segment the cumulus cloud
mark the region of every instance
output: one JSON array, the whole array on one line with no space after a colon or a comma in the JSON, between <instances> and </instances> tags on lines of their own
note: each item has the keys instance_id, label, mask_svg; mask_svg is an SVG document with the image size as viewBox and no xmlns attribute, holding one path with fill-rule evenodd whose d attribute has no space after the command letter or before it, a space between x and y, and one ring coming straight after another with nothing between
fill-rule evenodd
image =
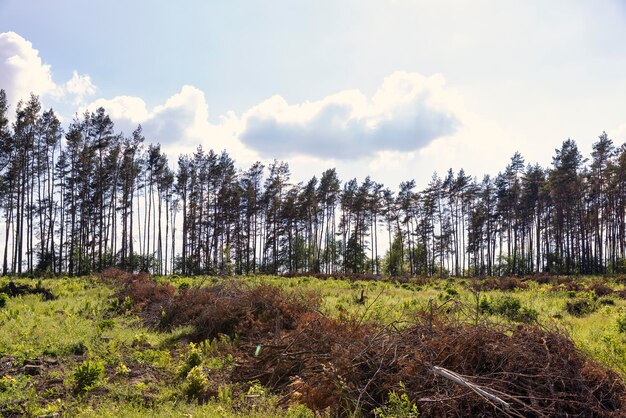
<instances>
[{"instance_id":1,"label":"cumulus cloud","mask_svg":"<svg viewBox=\"0 0 626 418\"><path fill-rule=\"evenodd\" d=\"M460 95L446 87L442 76L425 77L415 73L396 73L386 78L371 100L357 90L342 91L315 102L290 105L280 96L274 96L238 115L230 112L211 123L204 93L196 87L187 85L163 103L151 108L140 97L122 96L94 101L80 111L94 111L99 107L104 107L119 129L128 135L140 123L148 142L159 142L171 158L194 152L198 145L218 151L226 149L243 168L258 160L269 161L275 158L286 158L298 171L298 178L304 178L319 174L320 168L337 167L346 177L371 175L383 182L394 184L413 178L427 182L433 171L445 172L449 167L464 168L470 173L481 174L496 161L505 161L525 141L512 135L495 123L467 110ZM265 143L254 135L262 128L265 136Z\"/></svg>"},{"instance_id":2,"label":"cumulus cloud","mask_svg":"<svg viewBox=\"0 0 626 418\"><path fill-rule=\"evenodd\" d=\"M96 92L96 86L92 83L90 75L79 75L77 71L73 71L72 77L65 85L64 91L70 95L74 97L73 104L78 105L82 103L86 97L93 96Z\"/></svg>"},{"instance_id":3,"label":"cumulus cloud","mask_svg":"<svg viewBox=\"0 0 626 418\"><path fill-rule=\"evenodd\" d=\"M9 102L14 103L22 99L26 99L31 92L38 95L49 94L59 94L59 89L53 81L49 65L43 63L38 51L34 49L31 43L16 33L12 32L0 33L0 87L6 91Z\"/></svg>"},{"instance_id":4,"label":"cumulus cloud","mask_svg":"<svg viewBox=\"0 0 626 418\"><path fill-rule=\"evenodd\" d=\"M140 123L145 134L150 136L150 141L158 141L165 145L204 139L211 127L208 121L208 108L203 92L194 86L184 85L180 92L170 97L164 104L157 106L150 110L144 100L138 97L128 96L117 96L111 99L98 99L80 109L80 114L86 110L92 112L102 106L115 122L118 128L127 133L135 129Z\"/></svg>"},{"instance_id":5,"label":"cumulus cloud","mask_svg":"<svg viewBox=\"0 0 626 418\"><path fill-rule=\"evenodd\" d=\"M27 99L31 93L44 97L54 104L70 102L74 106L80 105L86 98L95 94L97 89L91 80L90 76L85 74L81 75L75 70L70 80L65 83L59 84L54 81L50 65L46 64L39 55L39 51L33 47L32 43L14 32L0 33L0 88L5 90L9 103L15 105L18 101Z\"/></svg>"},{"instance_id":6,"label":"cumulus cloud","mask_svg":"<svg viewBox=\"0 0 626 418\"><path fill-rule=\"evenodd\" d=\"M219 123L210 123L208 107L204 93L194 86L184 85L180 91L168 98L165 102L150 109L144 100L138 97L126 96L118 96L111 99L98 99L80 109L80 113L87 111L94 112L98 107L103 107L116 124L116 128L128 135L141 123L144 135L150 143L159 142L164 150L174 157L182 153L192 153L200 144L206 149L212 149L219 151L226 149L234 155L240 163L248 163L256 157L255 153L242 145L236 136L241 130L241 122L234 114L230 113L220 117Z\"/></svg>"},{"instance_id":7,"label":"cumulus cloud","mask_svg":"<svg viewBox=\"0 0 626 418\"><path fill-rule=\"evenodd\" d=\"M440 75L426 77L416 73L396 72L386 78L371 100L358 90L343 91L318 101L290 105L280 96L275 96L244 112L245 127L240 137L245 144L266 156L281 157L302 154L323 158L351 159L357 157L371 157L382 151L411 151L423 148L437 138L453 134L460 127L460 120L454 109L454 95L445 90L445 79Z\"/></svg>"},{"instance_id":8,"label":"cumulus cloud","mask_svg":"<svg viewBox=\"0 0 626 418\"><path fill-rule=\"evenodd\" d=\"M496 161L505 160L524 142L495 123L466 110L461 96L447 86L442 75L424 76L416 73L396 72L385 78L374 94L369 97L358 90L345 90L318 100L291 105L280 95L271 97L239 115L229 112L211 122L204 92L188 84L161 104L150 106L140 97L122 96L92 100L98 90L88 75L74 71L70 80L59 84L54 82L50 66L44 63L31 43L13 32L0 34L0 87L5 89L13 103L31 92L65 105L69 104L80 113L104 107L115 123L116 129L128 135L140 124L149 143L159 142L172 160L182 153L192 153L200 144L206 149L227 150L243 168L256 161L287 157L293 167L298 167L296 178L309 177L328 167L335 167L345 177L373 175L377 180L392 185L411 178L428 180L433 171L444 172L448 167L465 168L468 172L481 174ZM626 129L623 125L611 136L621 140ZM525 156L529 150L520 149Z\"/></svg>"}]
</instances>

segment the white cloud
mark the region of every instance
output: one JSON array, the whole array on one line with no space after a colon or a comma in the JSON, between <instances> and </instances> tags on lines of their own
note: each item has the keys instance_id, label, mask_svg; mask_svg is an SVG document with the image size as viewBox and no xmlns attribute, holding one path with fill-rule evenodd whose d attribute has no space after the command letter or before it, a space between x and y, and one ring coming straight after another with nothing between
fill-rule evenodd
<instances>
[{"instance_id":1,"label":"white cloud","mask_svg":"<svg viewBox=\"0 0 626 418\"><path fill-rule=\"evenodd\" d=\"M244 147L236 136L241 130L241 121L231 112L220 118L220 123L214 124L209 122L208 106L203 92L194 86L184 85L180 92L175 94L166 100L164 104L149 109L144 100L138 97L124 96L118 96L111 99L98 99L80 109L80 113L86 111L93 111L102 106L115 122L117 129L129 135L140 123L147 141L151 143L160 143L169 156L174 159L180 154L190 154L201 144L206 150L213 149L217 152L226 149L241 164L247 164L255 161L256 153Z\"/></svg>"},{"instance_id":2,"label":"white cloud","mask_svg":"<svg viewBox=\"0 0 626 418\"><path fill-rule=\"evenodd\" d=\"M27 99L31 92L38 95L51 94L58 94L58 88L52 80L52 76L49 65L45 64L39 56L38 50L34 49L31 43L14 32L0 33L0 87L6 91L9 102L14 104L23 99Z\"/></svg>"},{"instance_id":3,"label":"white cloud","mask_svg":"<svg viewBox=\"0 0 626 418\"><path fill-rule=\"evenodd\" d=\"M244 112L245 129L241 134L242 142L266 156L281 157L303 154L324 158L350 159L371 157L382 151L413 151L424 147L437 138L453 134L459 127L460 121L454 109L456 97L445 89L445 79L440 75L426 77L416 73L396 72L387 77L370 100L358 90L343 91L318 101L290 105L280 96L275 96Z\"/></svg>"},{"instance_id":4,"label":"white cloud","mask_svg":"<svg viewBox=\"0 0 626 418\"><path fill-rule=\"evenodd\" d=\"M109 99L99 98L86 105L81 104L98 90L89 76L74 71L70 80L61 85L54 83L50 66L44 63L31 43L14 33L0 33L0 88L5 88L11 100L25 97L32 91L60 103L80 106L79 113L104 107L115 123L117 129L128 135L141 123L148 142L159 142L173 161L182 153L192 153L198 145L218 151L225 149L243 168L258 160L287 159L292 165L294 179L303 179L319 173L325 168L336 167L345 178L370 176L393 187L403 180L414 179L428 181L433 170L442 173L450 167L456 170L464 167L469 174L482 175L488 169L503 167L516 148L525 154L524 143L497 124L467 110L460 95L446 85L443 75L424 76L418 73L396 72L385 78L371 98L358 90L341 91L319 100L290 105L282 96L276 95L237 115L231 111L219 117L216 123L209 122L209 111L204 92L187 84L162 104L150 108L141 97L119 96ZM618 139L626 132L624 125L612 135Z\"/></svg>"},{"instance_id":5,"label":"white cloud","mask_svg":"<svg viewBox=\"0 0 626 418\"><path fill-rule=\"evenodd\" d=\"M624 143L626 143L626 122L618 127L608 132L608 137L614 141L614 145L619 146Z\"/></svg>"},{"instance_id":6,"label":"white cloud","mask_svg":"<svg viewBox=\"0 0 626 418\"><path fill-rule=\"evenodd\" d=\"M77 71L73 71L72 77L65 85L65 92L69 93L69 94L74 96L73 104L77 105L81 104L86 97L92 96L96 93L97 87L93 84L89 75L79 75Z\"/></svg>"},{"instance_id":7,"label":"white cloud","mask_svg":"<svg viewBox=\"0 0 626 418\"><path fill-rule=\"evenodd\" d=\"M524 142L497 124L467 110L460 95L446 87L442 75L427 77L418 74L401 72L387 77L371 100L357 90L342 91L321 100L290 105L281 96L273 96L238 116L231 112L219 118L219 122L211 124L204 92L192 86L185 86L162 104L150 109L140 97L120 96L109 99L99 99L80 109L92 111L103 106L115 122L117 129L129 134L140 123L148 142L159 142L172 160L182 153L193 153L198 145L219 152L225 148L242 168L258 160L268 162L275 158L284 158L291 164L295 180L317 175L326 168L335 167L346 177L363 178L367 175L394 187L402 181L416 179L419 185L427 183L434 170L442 174L450 167L457 171L463 167L469 175L483 176L487 170L497 170L505 166L510 156L517 150L524 152ZM269 144L251 143L251 131L258 122L267 127L268 121L274 124L274 129L284 137L268 137ZM301 136L285 136L285 126ZM316 137L323 133L328 137Z\"/></svg>"},{"instance_id":8,"label":"white cloud","mask_svg":"<svg viewBox=\"0 0 626 418\"><path fill-rule=\"evenodd\" d=\"M78 112L80 115L86 110L94 112L98 108L103 107L111 117L117 126L126 132L132 130L138 124L148 119L150 115L147 109L147 105L143 99L137 97L127 96L117 96L111 99L105 99L101 98L94 101L87 105L80 108Z\"/></svg>"},{"instance_id":9,"label":"white cloud","mask_svg":"<svg viewBox=\"0 0 626 418\"><path fill-rule=\"evenodd\" d=\"M9 103L15 106L19 100L26 100L31 93L40 96L52 104L70 103L74 106L82 104L85 98L94 95L97 89L91 80L90 76L85 74L81 75L74 71L70 80L60 85L54 81L50 65L44 63L39 55L39 51L33 47L32 43L14 32L0 33L0 88L5 90Z\"/></svg>"}]
</instances>

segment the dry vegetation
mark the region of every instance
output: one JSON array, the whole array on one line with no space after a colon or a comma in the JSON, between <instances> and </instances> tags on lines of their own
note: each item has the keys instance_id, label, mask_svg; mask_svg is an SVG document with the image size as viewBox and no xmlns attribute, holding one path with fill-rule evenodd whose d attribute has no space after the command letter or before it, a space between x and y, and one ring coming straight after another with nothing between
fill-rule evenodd
<instances>
[{"instance_id":1,"label":"dry vegetation","mask_svg":"<svg viewBox=\"0 0 626 418\"><path fill-rule=\"evenodd\" d=\"M480 322L472 325L452 322L445 317L424 313L411 323L363 321L364 317L345 313L335 317L327 317L319 311L320 298L269 286L252 287L241 284L227 283L212 287L178 289L169 283L160 284L145 277L126 278L117 298L120 302L132 300L134 308L148 325L163 329L184 325L194 325L196 341L218 337L224 334L240 341L233 350L236 361L229 377L232 381L243 383L256 381L280 395L281 404L302 402L314 410L337 415L349 415L355 411L367 415L381 413L391 393L401 393L425 416L624 416L626 404L626 386L617 373L583 355L567 337L534 324L506 325ZM527 286L518 279L490 279L479 284L481 290L496 287L503 291ZM436 373L437 366L460 375L469 385L460 385ZM602 284L594 284L590 289L601 295L607 294ZM485 397L477 388L482 389L499 399Z\"/></svg>"}]
</instances>

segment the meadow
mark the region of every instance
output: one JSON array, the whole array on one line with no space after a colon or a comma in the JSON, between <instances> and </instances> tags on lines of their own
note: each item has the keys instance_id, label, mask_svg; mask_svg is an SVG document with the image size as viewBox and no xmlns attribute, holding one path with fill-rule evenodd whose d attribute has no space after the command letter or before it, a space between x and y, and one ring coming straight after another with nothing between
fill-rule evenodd
<instances>
[{"instance_id":1,"label":"meadow","mask_svg":"<svg viewBox=\"0 0 626 418\"><path fill-rule=\"evenodd\" d=\"M74 417L267 416L307 417L322 416L432 416L443 408L415 377L420 374L441 394L464 401L447 407L490 414L528 415L525 405L530 396L505 408L472 390L428 372L438 367L458 367L463 379L506 399L507 392L490 380L498 373L519 377L518 388L540 381L531 375L526 382L519 369L506 369L515 360L507 357L488 358L507 351L523 355L538 346L537 364L548 358L558 369L557 361L579 365L581 376L603 388L597 405L589 407L596 415L619 416L626 373L626 292L622 278L540 276L525 278L446 279L406 278L395 280L363 280L355 278L253 276L233 278L215 277L150 277L113 271L97 276L42 279L0 279L0 413L4 416ZM586 393L586 388L574 389L562 396L558 390L552 397L574 405L574 397ZM472 349L481 355L479 360L448 360L472 356ZM538 413L558 402L532 406ZM446 356L417 354L438 350ZM466 347L463 335L474 345Z\"/></svg>"}]
</instances>

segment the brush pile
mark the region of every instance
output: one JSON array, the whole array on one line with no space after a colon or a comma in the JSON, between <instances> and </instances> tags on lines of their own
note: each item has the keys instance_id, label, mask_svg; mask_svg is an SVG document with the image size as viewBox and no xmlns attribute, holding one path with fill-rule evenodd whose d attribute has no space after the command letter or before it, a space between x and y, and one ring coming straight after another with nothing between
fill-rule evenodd
<instances>
[{"instance_id":1,"label":"brush pile","mask_svg":"<svg viewBox=\"0 0 626 418\"><path fill-rule=\"evenodd\" d=\"M117 296L120 301L132 300L137 311L148 324L164 329L179 325L194 325L199 340L226 334L232 337L238 334L237 363L231 374L232 381L245 383L256 380L280 395L283 403L301 402L315 410L324 411L336 416L346 416L358 411L366 417L386 403L391 392L403 392L418 408L421 416L495 416L540 417L546 416L607 417L626 416L626 386L618 374L583 355L566 336L534 325L507 326L501 325L473 325L454 323L445 318L420 315L410 323L376 324L345 314L337 318L328 318L318 311L319 297L286 292L271 286L250 287L233 283L213 287L178 289L170 285L162 285L142 277L126 281ZM459 378L463 385L446 377L447 370Z\"/></svg>"}]
</instances>

